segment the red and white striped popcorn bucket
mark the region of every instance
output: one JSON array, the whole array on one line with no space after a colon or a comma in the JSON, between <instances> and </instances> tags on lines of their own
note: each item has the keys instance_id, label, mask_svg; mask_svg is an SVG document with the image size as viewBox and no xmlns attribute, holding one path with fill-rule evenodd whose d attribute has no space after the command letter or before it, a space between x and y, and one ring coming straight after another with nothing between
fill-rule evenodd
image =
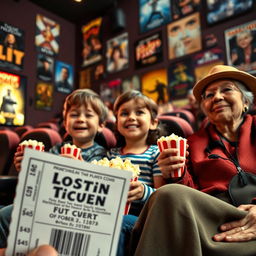
<instances>
[{"instance_id":1,"label":"red and white striped popcorn bucket","mask_svg":"<svg viewBox=\"0 0 256 256\"><path fill-rule=\"evenodd\" d=\"M77 148L71 147L64 147L64 145L61 149L61 154L68 155L75 157L76 159L80 159L79 158L81 152L81 149L76 147Z\"/></svg>"},{"instance_id":2,"label":"red and white striped popcorn bucket","mask_svg":"<svg viewBox=\"0 0 256 256\"><path fill-rule=\"evenodd\" d=\"M171 148L177 148L178 150L178 154L176 155L180 156L185 157L186 153L186 146L187 140L183 138L179 138L176 140L172 139L170 140L158 141L157 143L160 151L161 153L164 149ZM171 173L171 177L174 178L178 178L182 176L184 171L184 167L183 167L173 171Z\"/></svg>"},{"instance_id":3,"label":"red and white striped popcorn bucket","mask_svg":"<svg viewBox=\"0 0 256 256\"><path fill-rule=\"evenodd\" d=\"M124 216L125 214L126 216L129 212L131 204L130 202L127 202L125 206ZM133 181L137 181L138 179L138 177L134 177L136 178L132 178L131 181L132 182Z\"/></svg>"},{"instance_id":4,"label":"red and white striped popcorn bucket","mask_svg":"<svg viewBox=\"0 0 256 256\"><path fill-rule=\"evenodd\" d=\"M26 147L29 148L40 151L44 151L45 148L44 145L19 145L17 149L17 151L24 151L24 150Z\"/></svg>"}]
</instances>

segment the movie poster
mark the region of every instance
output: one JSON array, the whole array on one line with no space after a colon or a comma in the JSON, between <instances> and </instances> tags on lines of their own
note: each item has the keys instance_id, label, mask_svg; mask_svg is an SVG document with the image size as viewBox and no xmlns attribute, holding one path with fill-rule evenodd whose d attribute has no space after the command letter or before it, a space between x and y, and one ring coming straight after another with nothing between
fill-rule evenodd
<instances>
[{"instance_id":1,"label":"movie poster","mask_svg":"<svg viewBox=\"0 0 256 256\"><path fill-rule=\"evenodd\" d=\"M4 22L0 22L0 67L6 68L7 69L19 71L23 69L24 59L25 54L24 51L25 47L24 46L24 40L25 42L24 34L23 30L20 29Z\"/></svg>"},{"instance_id":2,"label":"movie poster","mask_svg":"<svg viewBox=\"0 0 256 256\"><path fill-rule=\"evenodd\" d=\"M171 64L168 69L168 93L169 101L173 101L182 99L186 99L189 90L193 87L195 79L194 78L193 67L192 62L190 58Z\"/></svg>"},{"instance_id":3,"label":"movie poster","mask_svg":"<svg viewBox=\"0 0 256 256\"><path fill-rule=\"evenodd\" d=\"M38 51L45 54L52 56L56 56L59 52L59 45L60 29L60 25L58 24L54 21L42 15L38 14L36 17L36 27L35 44Z\"/></svg>"},{"instance_id":4,"label":"movie poster","mask_svg":"<svg viewBox=\"0 0 256 256\"><path fill-rule=\"evenodd\" d=\"M167 74L166 69L160 69L158 70L154 70L143 75L142 74L141 81L141 89L142 93L151 98L158 104L163 104L167 102L168 102L167 87L168 82L167 79Z\"/></svg>"},{"instance_id":5,"label":"movie poster","mask_svg":"<svg viewBox=\"0 0 256 256\"><path fill-rule=\"evenodd\" d=\"M25 123L25 111L26 93L25 95L26 89L26 77L1 71L0 72L0 125L13 126L23 126Z\"/></svg>"},{"instance_id":6,"label":"movie poster","mask_svg":"<svg viewBox=\"0 0 256 256\"><path fill-rule=\"evenodd\" d=\"M94 20L93 20L82 27L83 41L83 47L82 54L83 60L82 67L85 67L96 62L100 61L102 58L102 49L101 32L102 18L98 18Z\"/></svg>"},{"instance_id":7,"label":"movie poster","mask_svg":"<svg viewBox=\"0 0 256 256\"><path fill-rule=\"evenodd\" d=\"M56 61L55 66L55 85L56 91L69 94L73 89L74 74L73 67L72 65L60 61Z\"/></svg>"},{"instance_id":8,"label":"movie poster","mask_svg":"<svg viewBox=\"0 0 256 256\"><path fill-rule=\"evenodd\" d=\"M93 74L94 72L93 80L96 81L101 80L105 78L105 66L101 63L100 63L94 67L94 71Z\"/></svg>"},{"instance_id":9,"label":"movie poster","mask_svg":"<svg viewBox=\"0 0 256 256\"><path fill-rule=\"evenodd\" d=\"M161 62L163 59L163 47L162 34L158 33L141 40L138 40L135 44L135 66L136 68L140 68L152 65Z\"/></svg>"},{"instance_id":10,"label":"movie poster","mask_svg":"<svg viewBox=\"0 0 256 256\"><path fill-rule=\"evenodd\" d=\"M169 54L169 59L173 59L193 53L202 49L201 34L200 15L199 13L195 13L177 21L170 23L167 27L168 42Z\"/></svg>"},{"instance_id":11,"label":"movie poster","mask_svg":"<svg viewBox=\"0 0 256 256\"><path fill-rule=\"evenodd\" d=\"M112 80L108 82L105 82L100 85L100 96L104 103L105 102L113 104L115 100L120 94L120 88L122 81L122 80L118 78L113 80Z\"/></svg>"},{"instance_id":12,"label":"movie poster","mask_svg":"<svg viewBox=\"0 0 256 256\"><path fill-rule=\"evenodd\" d=\"M233 0L225 1L219 0L215 1L211 0L207 0L207 7L208 11L207 16L207 21L210 25L228 18L244 12L252 8L253 4L253 0Z\"/></svg>"},{"instance_id":13,"label":"movie poster","mask_svg":"<svg viewBox=\"0 0 256 256\"><path fill-rule=\"evenodd\" d=\"M125 69L128 68L129 61L128 56L129 56L128 47L128 33L124 33L120 35L107 41L107 48L106 52L107 64L107 69L108 73L112 73L120 71Z\"/></svg>"},{"instance_id":14,"label":"movie poster","mask_svg":"<svg viewBox=\"0 0 256 256\"><path fill-rule=\"evenodd\" d=\"M194 12L199 11L201 6L201 0L190 0L186 1L176 0L171 0L172 18L175 20L179 19Z\"/></svg>"},{"instance_id":15,"label":"movie poster","mask_svg":"<svg viewBox=\"0 0 256 256\"><path fill-rule=\"evenodd\" d=\"M141 86L140 77L139 75L134 75L128 78L123 79L122 82L121 89L122 93L129 90L136 90L140 91L141 90Z\"/></svg>"},{"instance_id":16,"label":"movie poster","mask_svg":"<svg viewBox=\"0 0 256 256\"><path fill-rule=\"evenodd\" d=\"M195 55L194 58L194 68L195 78L196 82L200 80L205 77L213 66L218 65L223 65L224 63L224 58L222 49L218 48L214 48L203 52L201 52Z\"/></svg>"},{"instance_id":17,"label":"movie poster","mask_svg":"<svg viewBox=\"0 0 256 256\"><path fill-rule=\"evenodd\" d=\"M53 80L54 68L54 59L51 57L47 56L43 54L38 54L37 61L37 78L42 81L49 82Z\"/></svg>"},{"instance_id":18,"label":"movie poster","mask_svg":"<svg viewBox=\"0 0 256 256\"><path fill-rule=\"evenodd\" d=\"M171 21L170 8L170 0L138 0L139 2L139 16L140 32L146 32L150 30L160 26L168 23Z\"/></svg>"},{"instance_id":19,"label":"movie poster","mask_svg":"<svg viewBox=\"0 0 256 256\"><path fill-rule=\"evenodd\" d=\"M93 70L92 67L89 67L85 69L81 71L80 72L79 87L80 89L87 88L91 88L92 82L92 74Z\"/></svg>"},{"instance_id":20,"label":"movie poster","mask_svg":"<svg viewBox=\"0 0 256 256\"><path fill-rule=\"evenodd\" d=\"M36 85L35 105L35 106L37 110L46 110L50 111L52 109L53 101L53 86L51 83L43 82L38 82Z\"/></svg>"},{"instance_id":21,"label":"movie poster","mask_svg":"<svg viewBox=\"0 0 256 256\"><path fill-rule=\"evenodd\" d=\"M228 29L224 31L225 37L226 49L227 61L228 65L231 65L243 71L250 72L248 73L255 74L256 72L256 20L237 26Z\"/></svg>"}]
</instances>

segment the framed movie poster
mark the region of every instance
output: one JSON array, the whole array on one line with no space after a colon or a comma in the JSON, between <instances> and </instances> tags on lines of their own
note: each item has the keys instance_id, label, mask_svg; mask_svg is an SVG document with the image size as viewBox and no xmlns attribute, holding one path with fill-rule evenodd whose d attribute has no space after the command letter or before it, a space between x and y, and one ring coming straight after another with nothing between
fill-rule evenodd
<instances>
[{"instance_id":1,"label":"framed movie poster","mask_svg":"<svg viewBox=\"0 0 256 256\"><path fill-rule=\"evenodd\" d=\"M140 68L148 66L157 63L161 62L163 59L163 46L162 35L160 32L145 38L137 41L135 44L135 66L136 68Z\"/></svg>"},{"instance_id":2,"label":"framed movie poster","mask_svg":"<svg viewBox=\"0 0 256 256\"><path fill-rule=\"evenodd\" d=\"M172 18L175 20L179 19L194 12L199 11L199 10L201 6L201 0L191 0L187 1L175 0L171 0Z\"/></svg>"},{"instance_id":3,"label":"framed movie poster","mask_svg":"<svg viewBox=\"0 0 256 256\"><path fill-rule=\"evenodd\" d=\"M219 1L207 0L207 7L208 11L207 16L207 21L210 25L228 18L244 12L252 8L253 4L253 0L239 0Z\"/></svg>"},{"instance_id":4,"label":"framed movie poster","mask_svg":"<svg viewBox=\"0 0 256 256\"><path fill-rule=\"evenodd\" d=\"M170 23L167 27L168 42L169 54L169 59L173 59L193 53L202 49L201 30L200 19L200 15L197 11L197 13L192 14L174 22Z\"/></svg>"},{"instance_id":5,"label":"framed movie poster","mask_svg":"<svg viewBox=\"0 0 256 256\"><path fill-rule=\"evenodd\" d=\"M93 80L96 81L103 79L105 76L105 66L101 63L97 64L94 68L93 76Z\"/></svg>"},{"instance_id":6,"label":"framed movie poster","mask_svg":"<svg viewBox=\"0 0 256 256\"><path fill-rule=\"evenodd\" d=\"M227 61L228 65L231 65L243 71L250 72L248 73L255 74L256 72L256 20L237 26L228 29L224 31L225 37L226 49Z\"/></svg>"},{"instance_id":7,"label":"framed movie poster","mask_svg":"<svg viewBox=\"0 0 256 256\"><path fill-rule=\"evenodd\" d=\"M46 110L50 111L52 109L53 99L53 84L45 82L38 82L36 85L35 105L35 106L37 110Z\"/></svg>"},{"instance_id":8,"label":"framed movie poster","mask_svg":"<svg viewBox=\"0 0 256 256\"><path fill-rule=\"evenodd\" d=\"M25 114L26 92L26 77L18 75L1 71L0 72L0 125L11 126L21 126L25 124Z\"/></svg>"},{"instance_id":9,"label":"framed movie poster","mask_svg":"<svg viewBox=\"0 0 256 256\"><path fill-rule=\"evenodd\" d=\"M169 101L179 100L181 99L185 99L189 90L193 87L194 83L194 72L192 62L190 58L188 58L181 61L174 63L171 64L168 69L168 93Z\"/></svg>"},{"instance_id":10,"label":"framed movie poster","mask_svg":"<svg viewBox=\"0 0 256 256\"><path fill-rule=\"evenodd\" d=\"M80 72L79 87L80 89L87 88L91 88L92 82L92 74L93 70L92 67L89 67L85 69L81 71Z\"/></svg>"},{"instance_id":11,"label":"framed movie poster","mask_svg":"<svg viewBox=\"0 0 256 256\"><path fill-rule=\"evenodd\" d=\"M201 52L195 55L193 59L194 59L194 68L195 78L196 82L200 80L205 77L213 66L217 65L224 64L224 61L223 50L219 48L213 48L204 52Z\"/></svg>"},{"instance_id":12,"label":"framed movie poster","mask_svg":"<svg viewBox=\"0 0 256 256\"><path fill-rule=\"evenodd\" d=\"M0 67L7 68L5 69L15 70L19 71L23 69L24 57L25 56L24 49L24 31L18 28L4 22L0 22Z\"/></svg>"},{"instance_id":13,"label":"framed movie poster","mask_svg":"<svg viewBox=\"0 0 256 256\"><path fill-rule=\"evenodd\" d=\"M45 54L52 56L57 55L59 52L59 45L60 29L60 25L54 21L42 15L38 14L37 13L36 20L36 27L35 44L38 51Z\"/></svg>"},{"instance_id":14,"label":"framed movie poster","mask_svg":"<svg viewBox=\"0 0 256 256\"><path fill-rule=\"evenodd\" d=\"M160 26L168 23L171 21L170 6L170 0L138 0L139 6L139 18L140 32L146 32Z\"/></svg>"},{"instance_id":15,"label":"framed movie poster","mask_svg":"<svg viewBox=\"0 0 256 256\"><path fill-rule=\"evenodd\" d=\"M98 18L94 20L93 20L82 27L83 43L82 56L83 58L82 67L85 67L89 65L97 62L101 60L102 58L102 49L101 34L101 30L102 18Z\"/></svg>"},{"instance_id":16,"label":"framed movie poster","mask_svg":"<svg viewBox=\"0 0 256 256\"><path fill-rule=\"evenodd\" d=\"M126 78L122 80L121 91L124 92L130 90L136 90L140 91L141 87L140 77L137 75L133 75L132 77Z\"/></svg>"},{"instance_id":17,"label":"framed movie poster","mask_svg":"<svg viewBox=\"0 0 256 256\"><path fill-rule=\"evenodd\" d=\"M143 75L142 74L141 81L141 89L142 93L151 98L158 104L163 104L167 102L168 101L167 88L167 74L166 69L160 69L158 70L154 70Z\"/></svg>"},{"instance_id":18,"label":"framed movie poster","mask_svg":"<svg viewBox=\"0 0 256 256\"><path fill-rule=\"evenodd\" d=\"M129 61L128 56L129 56L128 47L128 33L124 33L114 38L107 41L106 57L107 59L107 71L108 73L112 73L120 71L124 69L128 68Z\"/></svg>"},{"instance_id":19,"label":"framed movie poster","mask_svg":"<svg viewBox=\"0 0 256 256\"><path fill-rule=\"evenodd\" d=\"M74 75L73 66L69 64L60 61L56 61L55 64L55 85L56 91L69 94L73 89L73 85Z\"/></svg>"},{"instance_id":20,"label":"framed movie poster","mask_svg":"<svg viewBox=\"0 0 256 256\"><path fill-rule=\"evenodd\" d=\"M38 54L37 61L37 78L40 80L47 82L49 82L53 80L54 66L54 59L51 57L47 56L44 54Z\"/></svg>"},{"instance_id":21,"label":"framed movie poster","mask_svg":"<svg viewBox=\"0 0 256 256\"><path fill-rule=\"evenodd\" d=\"M113 104L115 100L120 94L120 87L122 80L118 78L107 82L102 83L100 86L100 96L103 101L104 102L108 103Z\"/></svg>"}]
</instances>

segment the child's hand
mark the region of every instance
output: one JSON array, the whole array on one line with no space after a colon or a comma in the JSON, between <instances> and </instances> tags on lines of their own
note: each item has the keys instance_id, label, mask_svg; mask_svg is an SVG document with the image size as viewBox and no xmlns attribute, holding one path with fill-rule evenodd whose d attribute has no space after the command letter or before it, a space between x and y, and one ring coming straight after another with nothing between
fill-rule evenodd
<instances>
[{"instance_id":1,"label":"child's hand","mask_svg":"<svg viewBox=\"0 0 256 256\"><path fill-rule=\"evenodd\" d=\"M14 155L14 163L15 167L18 172L21 170L21 163L23 158L24 152L22 151L16 151L16 153Z\"/></svg>"},{"instance_id":2,"label":"child's hand","mask_svg":"<svg viewBox=\"0 0 256 256\"><path fill-rule=\"evenodd\" d=\"M177 156L176 155L178 151L178 149L173 148L169 148L164 150L159 154L158 160L158 164L164 178L167 179L171 177L171 172L180 168L184 166L186 158L185 157ZM186 157L188 154L188 152L186 152Z\"/></svg>"},{"instance_id":3,"label":"child's hand","mask_svg":"<svg viewBox=\"0 0 256 256\"><path fill-rule=\"evenodd\" d=\"M130 188L128 193L128 197L127 201L130 202L135 201L133 200L138 200L142 198L144 194L144 185L139 181L132 181L130 184Z\"/></svg>"}]
</instances>

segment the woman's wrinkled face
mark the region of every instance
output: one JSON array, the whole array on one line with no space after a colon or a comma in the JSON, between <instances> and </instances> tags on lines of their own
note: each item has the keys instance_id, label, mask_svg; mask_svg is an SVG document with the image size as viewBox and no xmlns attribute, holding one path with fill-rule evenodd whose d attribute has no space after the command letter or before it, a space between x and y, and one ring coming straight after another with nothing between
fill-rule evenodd
<instances>
[{"instance_id":1,"label":"woman's wrinkled face","mask_svg":"<svg viewBox=\"0 0 256 256\"><path fill-rule=\"evenodd\" d=\"M209 119L210 122L216 125L226 123L242 120L241 119L244 108L248 105L244 102L242 93L234 83L234 82L227 80L219 80L212 83L207 87L202 96L201 106L204 112Z\"/></svg>"}]
</instances>

